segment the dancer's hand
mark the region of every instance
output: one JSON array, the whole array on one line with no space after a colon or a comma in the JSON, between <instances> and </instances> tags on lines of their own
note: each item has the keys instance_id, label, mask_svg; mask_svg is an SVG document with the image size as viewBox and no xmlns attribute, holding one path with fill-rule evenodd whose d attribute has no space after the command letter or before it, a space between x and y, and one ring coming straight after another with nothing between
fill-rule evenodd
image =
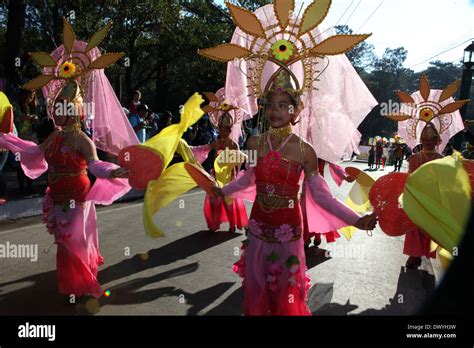
<instances>
[{"instance_id":1,"label":"dancer's hand","mask_svg":"<svg viewBox=\"0 0 474 348\"><path fill-rule=\"evenodd\" d=\"M110 175L112 179L113 178L128 178L130 173L129 169L127 168L119 168L117 169L112 171Z\"/></svg>"},{"instance_id":2,"label":"dancer's hand","mask_svg":"<svg viewBox=\"0 0 474 348\"><path fill-rule=\"evenodd\" d=\"M225 196L222 190L222 188L216 186L214 187L213 188L213 193L218 197L226 198L225 197Z\"/></svg>"},{"instance_id":3,"label":"dancer's hand","mask_svg":"<svg viewBox=\"0 0 474 348\"><path fill-rule=\"evenodd\" d=\"M345 178L344 176L344 180L349 183L351 183L355 181L356 179L350 176L346 176Z\"/></svg>"},{"instance_id":4,"label":"dancer's hand","mask_svg":"<svg viewBox=\"0 0 474 348\"><path fill-rule=\"evenodd\" d=\"M377 217L374 212L373 214L362 216L353 226L361 230L374 230L377 224Z\"/></svg>"}]
</instances>

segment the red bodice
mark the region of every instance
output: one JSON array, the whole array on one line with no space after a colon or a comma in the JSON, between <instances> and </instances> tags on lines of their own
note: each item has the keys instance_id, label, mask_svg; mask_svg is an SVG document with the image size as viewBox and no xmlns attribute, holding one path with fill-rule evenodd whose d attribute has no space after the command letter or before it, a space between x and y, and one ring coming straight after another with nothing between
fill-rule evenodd
<instances>
[{"instance_id":1,"label":"red bodice","mask_svg":"<svg viewBox=\"0 0 474 348\"><path fill-rule=\"evenodd\" d=\"M253 207L252 211L251 218L260 221L268 226L279 227L285 224L296 226L300 226L302 221L301 212L298 196L300 188L299 182L301 177L302 167L300 164L281 157L280 153L276 151L272 151L264 157L259 159L255 169L257 192L257 200Z\"/></svg>"},{"instance_id":2,"label":"red bodice","mask_svg":"<svg viewBox=\"0 0 474 348\"><path fill-rule=\"evenodd\" d=\"M64 139L61 135L57 135L52 143L45 152L45 158L48 163L48 183L50 190L50 194L52 199L55 204L70 204L72 200L78 203L85 201L91 185L87 173L87 162L83 155L65 143Z\"/></svg>"}]
</instances>

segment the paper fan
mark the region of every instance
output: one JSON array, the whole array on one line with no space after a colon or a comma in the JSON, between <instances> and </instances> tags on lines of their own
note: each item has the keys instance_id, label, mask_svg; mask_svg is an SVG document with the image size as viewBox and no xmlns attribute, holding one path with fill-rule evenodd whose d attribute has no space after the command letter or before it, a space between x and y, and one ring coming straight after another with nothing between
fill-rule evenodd
<instances>
[{"instance_id":1,"label":"paper fan","mask_svg":"<svg viewBox=\"0 0 474 348\"><path fill-rule=\"evenodd\" d=\"M160 154L149 148L137 145L120 150L118 160L120 166L128 168L130 171L129 182L132 187L138 190L146 190L149 182L153 180L157 180L160 176L163 170L163 161Z\"/></svg>"},{"instance_id":2,"label":"paper fan","mask_svg":"<svg viewBox=\"0 0 474 348\"><path fill-rule=\"evenodd\" d=\"M215 197L213 190L217 185L214 178L210 175L202 168L196 165L189 163L185 163L185 168L188 173L191 177L198 185L200 187L208 194Z\"/></svg>"},{"instance_id":3,"label":"paper fan","mask_svg":"<svg viewBox=\"0 0 474 348\"><path fill-rule=\"evenodd\" d=\"M403 192L407 180L410 175L406 173L394 173L382 177L376 181L369 193L369 198L373 208L379 219L379 224L384 233L385 233L389 236L401 236L412 230L417 228L411 221L401 207L400 207L398 199Z\"/></svg>"}]
</instances>

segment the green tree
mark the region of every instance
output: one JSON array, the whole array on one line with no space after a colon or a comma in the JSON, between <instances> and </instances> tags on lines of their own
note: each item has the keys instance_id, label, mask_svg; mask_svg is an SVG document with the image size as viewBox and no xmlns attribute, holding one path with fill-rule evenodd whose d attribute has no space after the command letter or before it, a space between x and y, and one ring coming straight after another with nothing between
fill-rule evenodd
<instances>
[{"instance_id":1,"label":"green tree","mask_svg":"<svg viewBox=\"0 0 474 348\"><path fill-rule=\"evenodd\" d=\"M358 73L360 73L363 71L371 71L376 63L377 61L377 57L374 51L374 46L364 41L356 46L350 51L346 55ZM349 26L345 25L339 25L335 27L337 34L354 34L353 30Z\"/></svg>"},{"instance_id":2,"label":"green tree","mask_svg":"<svg viewBox=\"0 0 474 348\"><path fill-rule=\"evenodd\" d=\"M405 68L404 63L407 57L407 50L402 47L394 49L387 48L382 57L377 59L374 64L371 73L365 77L365 81L368 87L376 99L381 103L387 103L391 100L398 102L395 93L396 90L409 91L413 86L413 80L416 78L413 71ZM364 121L359 128L364 137L369 137L379 135L391 136L396 131L398 127L397 123L389 120L382 116L380 112L380 106L374 108Z\"/></svg>"}]
</instances>

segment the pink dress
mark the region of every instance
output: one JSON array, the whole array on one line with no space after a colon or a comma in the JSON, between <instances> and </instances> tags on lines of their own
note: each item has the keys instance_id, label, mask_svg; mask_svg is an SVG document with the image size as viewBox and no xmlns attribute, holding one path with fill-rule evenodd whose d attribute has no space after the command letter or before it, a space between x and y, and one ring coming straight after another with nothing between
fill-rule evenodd
<instances>
[{"instance_id":1,"label":"pink dress","mask_svg":"<svg viewBox=\"0 0 474 348\"><path fill-rule=\"evenodd\" d=\"M233 270L243 278L244 302L244 315L312 315L306 303L310 280L306 273L306 263L303 240L303 221L299 193L303 167L299 163L293 162L281 156L281 149L293 135L290 135L278 150L274 151L268 137L270 152L264 157L259 159L256 167L239 174L236 180L223 188L223 193L234 198L239 197L254 201L249 224L248 239L243 242L241 259L234 265ZM360 216L332 196L328 186L320 175L305 178L305 190L309 193L304 197L307 210L308 228L317 233L324 234L355 223Z\"/></svg>"},{"instance_id":2,"label":"pink dress","mask_svg":"<svg viewBox=\"0 0 474 348\"><path fill-rule=\"evenodd\" d=\"M204 214L208 228L217 231L220 227L222 223L228 222L231 229L235 228L242 229L248 225L248 219L245 205L242 199L234 199L231 204L226 204L224 200L220 197L214 197L207 194L206 193L204 205ZM217 152L224 150L223 148L218 148ZM233 177L235 178L235 169Z\"/></svg>"},{"instance_id":3,"label":"pink dress","mask_svg":"<svg viewBox=\"0 0 474 348\"><path fill-rule=\"evenodd\" d=\"M306 303L308 290L310 286L310 279L306 274L306 263L302 237L303 222L298 196L302 167L298 164L281 157L279 151L272 151L270 142L270 151L267 156L259 159L255 172L257 198L252 210L249 226L248 241L244 242L242 259L234 265L234 271L244 278L243 284L244 296L244 315L310 315L311 313ZM282 145L280 149L285 145L289 138Z\"/></svg>"},{"instance_id":4,"label":"pink dress","mask_svg":"<svg viewBox=\"0 0 474 348\"><path fill-rule=\"evenodd\" d=\"M98 267L104 262L99 250L95 203L107 205L127 193L131 188L126 179L109 179L110 171L119 167L114 164L100 161L86 162L85 158L66 144L61 136L57 135L44 154L36 144L20 139L13 135L0 133L0 146L21 155L21 164L26 175L33 179L37 178L48 169L48 187L43 206L43 220L49 232L54 236L57 247L57 254L56 259L58 292L67 296L72 295L79 297L86 295L91 295L97 298L103 296L103 291L97 279ZM86 169L87 167L98 178L91 189Z\"/></svg>"},{"instance_id":5,"label":"pink dress","mask_svg":"<svg viewBox=\"0 0 474 348\"><path fill-rule=\"evenodd\" d=\"M406 233L403 251L405 255L416 257L420 257L424 256L428 258L436 258L436 252L430 252L430 247L431 241L429 237L425 234L423 230L419 229L415 229L410 231ZM415 171L425 163L444 157L436 152L430 155L423 155L421 151L411 157L409 161L409 174Z\"/></svg>"}]
</instances>

